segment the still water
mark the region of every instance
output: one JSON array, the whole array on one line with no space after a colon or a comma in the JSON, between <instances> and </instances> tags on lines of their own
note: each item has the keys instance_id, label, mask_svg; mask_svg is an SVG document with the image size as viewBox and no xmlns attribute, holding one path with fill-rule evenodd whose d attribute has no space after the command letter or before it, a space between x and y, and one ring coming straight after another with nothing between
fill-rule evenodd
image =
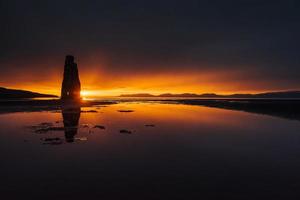
<instances>
[{"instance_id":1,"label":"still water","mask_svg":"<svg viewBox=\"0 0 300 200\"><path fill-rule=\"evenodd\" d=\"M34 198L54 199L201 199L229 198L234 199L300 199L300 121L230 110L177 104L143 103L136 102L86 108L81 108L81 113L77 112L48 111L42 112L15 112L0 115L0 156L1 160L0 175L1 195L9 199Z\"/></svg>"}]
</instances>

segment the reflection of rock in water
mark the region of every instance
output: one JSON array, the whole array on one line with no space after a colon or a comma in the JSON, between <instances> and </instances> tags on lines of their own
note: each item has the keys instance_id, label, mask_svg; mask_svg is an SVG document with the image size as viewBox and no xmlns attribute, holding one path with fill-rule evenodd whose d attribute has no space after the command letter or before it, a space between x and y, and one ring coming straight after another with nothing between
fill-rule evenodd
<instances>
[{"instance_id":1,"label":"reflection of rock in water","mask_svg":"<svg viewBox=\"0 0 300 200\"><path fill-rule=\"evenodd\" d=\"M68 55L67 57L66 55L64 70L64 74L61 91L61 99L66 100L79 100L80 98L80 94L81 86L79 78L78 70L77 65L74 61L74 57L70 55Z\"/></svg>"},{"instance_id":2,"label":"reflection of rock in water","mask_svg":"<svg viewBox=\"0 0 300 200\"><path fill-rule=\"evenodd\" d=\"M80 117L81 109L79 106L73 106L75 107L62 108L63 124L64 124L65 136L66 142L74 142L74 136L77 134L79 121Z\"/></svg>"}]
</instances>

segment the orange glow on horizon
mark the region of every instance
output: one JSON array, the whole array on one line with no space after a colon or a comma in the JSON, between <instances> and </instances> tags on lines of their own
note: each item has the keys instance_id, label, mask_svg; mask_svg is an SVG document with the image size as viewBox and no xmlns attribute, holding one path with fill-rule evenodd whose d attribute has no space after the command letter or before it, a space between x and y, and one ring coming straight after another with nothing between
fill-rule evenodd
<instances>
[{"instance_id":1,"label":"orange glow on horizon","mask_svg":"<svg viewBox=\"0 0 300 200\"><path fill-rule=\"evenodd\" d=\"M199 70L195 66L189 69L189 66L181 66L180 70L171 66L156 66L152 69L147 63L139 68L128 66L124 62L124 66L117 68L113 67L109 59L105 57L105 52L97 52L89 57L82 60L77 59L82 91L81 94L84 97L111 96L118 96L122 94L149 93L154 95L158 95L164 93L193 93L197 94L208 93L224 94L243 93L257 93L274 91L299 90L296 84L292 83L269 79L253 66L236 66L232 69L225 66L216 67L205 63L199 66ZM27 63L22 60L15 60L1 63L8 68L17 69L21 66L23 70L11 70L1 77L0 86L15 89L20 89L47 94L60 95L61 85L63 74L63 63L64 57L59 56L54 58L31 59L33 60Z\"/></svg>"},{"instance_id":2,"label":"orange glow on horizon","mask_svg":"<svg viewBox=\"0 0 300 200\"><path fill-rule=\"evenodd\" d=\"M193 93L197 94L208 93L226 94L239 93L255 93L284 90L292 90L285 88L277 88L270 83L258 80L254 82L249 80L241 80L239 74L219 71L196 73L197 72L175 73L139 74L136 74L132 76L120 74L106 74L95 71L93 73L82 71L80 74L82 88L81 95L83 98L90 97L98 97L118 96L124 94L149 93L149 94L158 95L164 93L171 93L175 94L186 93ZM0 82L1 86L14 89L19 89L48 94L60 95L61 83L61 73L56 72L55 75L51 74L48 78L37 81L30 77L29 81L24 77L22 77L22 82L15 83Z\"/></svg>"}]
</instances>

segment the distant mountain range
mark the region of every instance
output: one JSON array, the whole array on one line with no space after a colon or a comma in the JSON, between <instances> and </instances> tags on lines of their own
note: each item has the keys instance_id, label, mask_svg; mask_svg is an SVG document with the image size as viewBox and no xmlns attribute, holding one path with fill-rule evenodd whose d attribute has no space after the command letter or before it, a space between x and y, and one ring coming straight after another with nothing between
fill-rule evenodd
<instances>
[{"instance_id":1,"label":"distant mountain range","mask_svg":"<svg viewBox=\"0 0 300 200\"><path fill-rule=\"evenodd\" d=\"M166 93L158 95L154 95L147 93L127 94L123 94L118 97L166 97L197 98L300 98L300 91L281 91L279 92L270 92L254 94L239 94L221 95L213 93L196 94L194 93L186 93L178 94ZM10 99L31 98L47 98L51 97L55 98L59 96L48 94L44 94L23 90L13 89L9 89L2 87L0 87L0 99Z\"/></svg>"},{"instance_id":2,"label":"distant mountain range","mask_svg":"<svg viewBox=\"0 0 300 200\"><path fill-rule=\"evenodd\" d=\"M153 95L148 93L128 94L124 94L119 96L122 97L184 97L191 98L189 97L200 98L300 98L300 91L282 91L280 92L270 92L254 94L236 94L224 95L220 95L213 93L196 94L192 93L186 93L178 94L166 93L158 95Z\"/></svg>"},{"instance_id":3,"label":"distant mountain range","mask_svg":"<svg viewBox=\"0 0 300 200\"><path fill-rule=\"evenodd\" d=\"M1 87L0 88L0 99L12 99L29 98L41 98L52 97L56 97L58 96L48 94L44 94L28 91L25 90L9 89Z\"/></svg>"}]
</instances>

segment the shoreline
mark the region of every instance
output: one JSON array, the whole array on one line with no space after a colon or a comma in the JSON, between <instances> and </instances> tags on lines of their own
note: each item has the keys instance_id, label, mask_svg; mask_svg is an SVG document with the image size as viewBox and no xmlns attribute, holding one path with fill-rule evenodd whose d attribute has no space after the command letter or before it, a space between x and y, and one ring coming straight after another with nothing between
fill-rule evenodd
<instances>
[{"instance_id":1,"label":"shoreline","mask_svg":"<svg viewBox=\"0 0 300 200\"><path fill-rule=\"evenodd\" d=\"M204 106L208 107L232 110L241 111L258 114L262 114L266 115L279 117L292 120L300 120L300 99L234 99L230 98L218 99L213 98L209 99L133 99L103 100L94 100L96 101L84 100L78 104L74 104L75 106L84 107L90 107L100 105L109 105L121 103L126 103L141 102L147 103L151 102L160 103L167 103L200 106ZM46 111L61 110L65 106L73 105L72 103L68 104L63 103L60 99L54 99L50 100L14 100L0 101L0 114L15 112L31 112Z\"/></svg>"}]
</instances>

